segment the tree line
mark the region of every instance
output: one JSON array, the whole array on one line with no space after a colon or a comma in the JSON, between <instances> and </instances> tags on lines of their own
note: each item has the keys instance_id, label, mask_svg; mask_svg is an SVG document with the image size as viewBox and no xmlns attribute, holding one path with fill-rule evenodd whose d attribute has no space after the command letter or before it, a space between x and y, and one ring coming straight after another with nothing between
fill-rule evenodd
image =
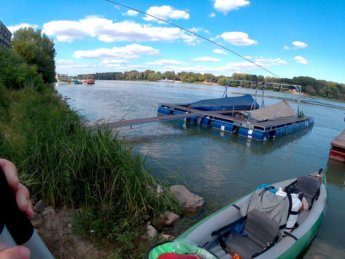
<instances>
[{"instance_id":1,"label":"tree line","mask_svg":"<svg viewBox=\"0 0 345 259\"><path fill-rule=\"evenodd\" d=\"M238 73L234 73L231 77L221 76L216 76L210 73L203 73L205 74L190 72L180 72L176 73L173 71L162 72L150 70L141 71L131 70L133 71L119 72L114 72L98 73L91 75L97 80L143 80L147 81L172 80L190 83L203 83L216 84L225 86L226 85L236 87L240 86L245 87L251 87L251 85L247 83L235 83L230 80L235 80L265 82L299 85L302 87L302 92L312 96L316 96L333 99L341 100L345 100L345 84L322 80L318 80L312 77L300 76L291 78L281 78L265 77L261 75L257 75ZM280 87L276 85L269 85L268 89L279 91L288 89ZM79 75L81 78L83 75Z\"/></svg>"}]
</instances>

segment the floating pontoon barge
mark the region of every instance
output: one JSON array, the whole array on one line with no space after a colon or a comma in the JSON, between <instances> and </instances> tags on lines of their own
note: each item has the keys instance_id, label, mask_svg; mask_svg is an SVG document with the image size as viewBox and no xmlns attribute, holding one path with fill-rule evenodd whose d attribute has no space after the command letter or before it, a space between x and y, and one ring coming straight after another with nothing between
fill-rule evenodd
<instances>
[{"instance_id":1,"label":"floating pontoon barge","mask_svg":"<svg viewBox=\"0 0 345 259\"><path fill-rule=\"evenodd\" d=\"M246 95L234 97L227 97L227 86L222 98L203 100L188 104L170 104L166 103L158 105L158 114L161 116L155 117L127 120L109 123L105 126L109 128L121 127L154 122L172 120L183 120L187 123L213 128L225 132L229 132L250 139L261 141L265 141L269 139L283 136L312 126L314 123L313 119L299 112L299 97L296 112L291 108L285 99L279 103L266 107L264 105L264 89L267 83L262 83L262 102L260 110L257 101L257 87L255 89L255 99L250 95ZM300 92L302 87L295 85L287 85L296 89ZM256 87L258 82L255 82Z\"/></svg>"},{"instance_id":2,"label":"floating pontoon barge","mask_svg":"<svg viewBox=\"0 0 345 259\"><path fill-rule=\"evenodd\" d=\"M166 104L161 104L158 109L158 113L162 115L174 115L185 114L184 121L188 123L204 126L235 134L260 141L265 141L269 139L283 136L300 130L312 126L314 122L311 117L303 116L295 116L293 113L288 116L280 116L278 111L275 115L263 119L263 116L268 115L267 109L260 109L249 112L232 110L218 111L201 111L184 105ZM284 101L276 106L272 107L272 111L279 106L280 107L286 108L287 103Z\"/></svg>"},{"instance_id":3,"label":"floating pontoon barge","mask_svg":"<svg viewBox=\"0 0 345 259\"><path fill-rule=\"evenodd\" d=\"M339 160L337 161L345 162L345 130L331 142L331 148L329 156L330 159Z\"/></svg>"}]
</instances>

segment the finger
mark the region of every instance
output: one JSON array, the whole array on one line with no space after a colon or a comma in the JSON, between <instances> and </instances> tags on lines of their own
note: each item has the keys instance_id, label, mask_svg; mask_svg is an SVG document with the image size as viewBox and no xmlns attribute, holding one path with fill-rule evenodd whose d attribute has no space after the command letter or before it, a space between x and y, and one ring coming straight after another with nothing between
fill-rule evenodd
<instances>
[{"instance_id":1,"label":"finger","mask_svg":"<svg viewBox=\"0 0 345 259\"><path fill-rule=\"evenodd\" d=\"M0 165L5 175L7 181L10 187L15 191L17 191L18 186L19 182L16 166L11 162L9 161L4 159L0 159Z\"/></svg>"},{"instance_id":2,"label":"finger","mask_svg":"<svg viewBox=\"0 0 345 259\"><path fill-rule=\"evenodd\" d=\"M29 207L27 211L26 212L27 215L30 219L33 218L34 214L33 205L31 199L29 201Z\"/></svg>"},{"instance_id":3,"label":"finger","mask_svg":"<svg viewBox=\"0 0 345 259\"><path fill-rule=\"evenodd\" d=\"M16 195L16 199L17 203L19 209L27 214L27 216L31 218L33 215L33 210L32 203L30 199L30 195L28 190L25 186L20 183L19 183Z\"/></svg>"},{"instance_id":4,"label":"finger","mask_svg":"<svg viewBox=\"0 0 345 259\"><path fill-rule=\"evenodd\" d=\"M6 249L0 252L0 259L29 259L30 255L30 250L27 248L23 246L18 246L12 248Z\"/></svg>"}]
</instances>

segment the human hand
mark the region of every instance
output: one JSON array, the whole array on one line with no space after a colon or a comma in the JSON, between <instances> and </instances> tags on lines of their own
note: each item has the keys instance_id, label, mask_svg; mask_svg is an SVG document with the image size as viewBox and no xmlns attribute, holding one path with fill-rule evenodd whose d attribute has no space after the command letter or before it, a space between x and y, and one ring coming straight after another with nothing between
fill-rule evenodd
<instances>
[{"instance_id":1,"label":"human hand","mask_svg":"<svg viewBox=\"0 0 345 259\"><path fill-rule=\"evenodd\" d=\"M13 163L9 161L4 159L0 159L0 166L5 175L5 176L10 187L13 191L15 193L16 197L17 204L19 209L25 213L29 218L32 218L34 213L33 211L33 207L30 199L30 195L28 189L22 184L19 181L16 167Z\"/></svg>"},{"instance_id":2,"label":"human hand","mask_svg":"<svg viewBox=\"0 0 345 259\"><path fill-rule=\"evenodd\" d=\"M19 209L22 211L30 218L33 216L33 207L31 201L29 197L29 192L27 188L19 182L16 166L10 161L4 159L0 159L0 166L5 175L7 181L10 187L14 192L16 197L16 201ZM30 250L23 246L19 246L15 247L9 248L0 251L0 259L28 259L30 256Z\"/></svg>"},{"instance_id":3,"label":"human hand","mask_svg":"<svg viewBox=\"0 0 345 259\"><path fill-rule=\"evenodd\" d=\"M18 246L10 248L0 251L0 259L29 259L30 257L30 250L27 248L23 246Z\"/></svg>"}]
</instances>

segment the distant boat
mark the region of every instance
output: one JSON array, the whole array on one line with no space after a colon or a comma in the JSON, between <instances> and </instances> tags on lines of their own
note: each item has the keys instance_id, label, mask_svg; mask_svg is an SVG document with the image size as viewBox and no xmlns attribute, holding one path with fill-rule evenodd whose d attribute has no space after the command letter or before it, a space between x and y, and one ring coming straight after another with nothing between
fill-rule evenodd
<instances>
[{"instance_id":1,"label":"distant boat","mask_svg":"<svg viewBox=\"0 0 345 259\"><path fill-rule=\"evenodd\" d=\"M87 79L83 81L84 83L85 84L90 85L95 84L95 80L93 79Z\"/></svg>"},{"instance_id":2,"label":"distant boat","mask_svg":"<svg viewBox=\"0 0 345 259\"><path fill-rule=\"evenodd\" d=\"M82 81L77 79L73 80L73 83L77 85L78 84L82 84Z\"/></svg>"},{"instance_id":3,"label":"distant boat","mask_svg":"<svg viewBox=\"0 0 345 259\"><path fill-rule=\"evenodd\" d=\"M149 251L147 259L180 258L187 256L200 256L194 258L212 259L239 258L244 259L255 258L259 259L272 258L295 258L300 255L316 235L319 229L325 214L327 195L325 184L325 179L320 168L319 172L279 182L272 185L261 185L252 193L232 203L209 216L189 229L173 241L158 245Z\"/></svg>"}]
</instances>

